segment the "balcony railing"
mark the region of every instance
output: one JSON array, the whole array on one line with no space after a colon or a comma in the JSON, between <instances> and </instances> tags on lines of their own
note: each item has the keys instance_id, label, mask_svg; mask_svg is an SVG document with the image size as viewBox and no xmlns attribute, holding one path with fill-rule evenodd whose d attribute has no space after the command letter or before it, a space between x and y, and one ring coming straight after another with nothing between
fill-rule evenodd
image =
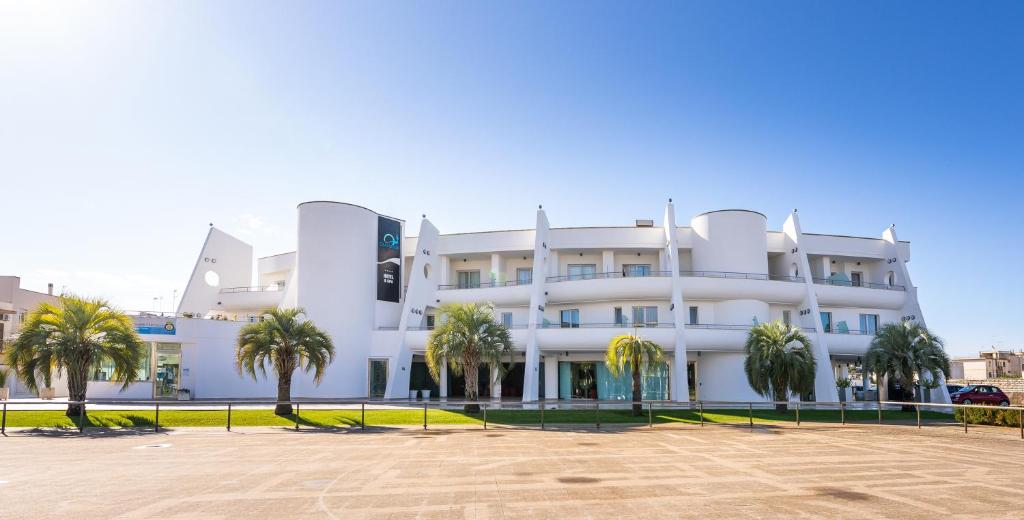
<instances>
[{"instance_id":1,"label":"balcony railing","mask_svg":"<svg viewBox=\"0 0 1024 520\"><path fill-rule=\"evenodd\" d=\"M878 289L882 289L898 291L905 291L905 286L901 285L882 283L874 283L859 281L834 279L830 278L814 278L813 282L817 284L828 285L851 287L860 287Z\"/></svg>"},{"instance_id":2,"label":"balcony railing","mask_svg":"<svg viewBox=\"0 0 1024 520\"><path fill-rule=\"evenodd\" d=\"M505 287L525 285L532 285L532 280L528 281L508 280L510 281L496 282L483 282L472 284L452 284L438 285L438 290L468 289L479 288Z\"/></svg>"},{"instance_id":3,"label":"balcony railing","mask_svg":"<svg viewBox=\"0 0 1024 520\"><path fill-rule=\"evenodd\" d=\"M547 329L556 328L675 328L674 323L664 322L652 323L630 323L626 322L620 323L609 322L601 323L572 323L550 322L537 325L541 328Z\"/></svg>"},{"instance_id":4,"label":"balcony railing","mask_svg":"<svg viewBox=\"0 0 1024 520\"><path fill-rule=\"evenodd\" d=\"M869 330L841 329L834 326L823 331L828 334L851 335L859 335L874 336L877 331Z\"/></svg>"},{"instance_id":5,"label":"balcony railing","mask_svg":"<svg viewBox=\"0 0 1024 520\"><path fill-rule=\"evenodd\" d=\"M259 286L252 286L234 287L222 288L219 292L223 294L228 293L237 293L260 292L273 292L282 291L285 286L277 284L271 284L273 285Z\"/></svg>"},{"instance_id":6,"label":"balcony railing","mask_svg":"<svg viewBox=\"0 0 1024 520\"><path fill-rule=\"evenodd\" d=\"M713 271L680 271L680 276L687 277L700 277L715 278L738 279L761 280L785 281L794 282L804 282L805 278L798 276L775 275L763 273L749 273L735 272Z\"/></svg>"},{"instance_id":7,"label":"balcony railing","mask_svg":"<svg viewBox=\"0 0 1024 520\"><path fill-rule=\"evenodd\" d=\"M658 271L636 272L614 271L613 272L591 273L553 276L545 278L547 282L556 282L580 280L626 278L661 277L671 276L671 271Z\"/></svg>"},{"instance_id":8,"label":"balcony railing","mask_svg":"<svg viewBox=\"0 0 1024 520\"><path fill-rule=\"evenodd\" d=\"M686 324L685 327L689 329L703 329L726 330L749 330L755 325L751 324L705 324L702 323L698 324ZM804 332L814 332L817 330L812 327L799 327Z\"/></svg>"}]
</instances>

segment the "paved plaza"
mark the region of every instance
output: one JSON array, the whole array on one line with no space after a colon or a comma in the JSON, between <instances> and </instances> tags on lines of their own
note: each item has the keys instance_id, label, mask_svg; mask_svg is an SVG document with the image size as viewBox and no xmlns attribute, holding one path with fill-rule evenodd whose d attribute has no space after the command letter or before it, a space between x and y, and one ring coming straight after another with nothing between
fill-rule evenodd
<instances>
[{"instance_id":1,"label":"paved plaza","mask_svg":"<svg viewBox=\"0 0 1024 520\"><path fill-rule=\"evenodd\" d=\"M426 431L411 429L340 432L260 428L231 432L210 428L153 433L98 431L86 434L20 431L0 439L0 518L290 518L772 518L776 517L893 518L1020 518L1024 512L1024 442L1009 432L978 430L966 435L954 427L858 426L760 426L753 431L731 426L634 428L603 430L442 429Z\"/></svg>"}]
</instances>

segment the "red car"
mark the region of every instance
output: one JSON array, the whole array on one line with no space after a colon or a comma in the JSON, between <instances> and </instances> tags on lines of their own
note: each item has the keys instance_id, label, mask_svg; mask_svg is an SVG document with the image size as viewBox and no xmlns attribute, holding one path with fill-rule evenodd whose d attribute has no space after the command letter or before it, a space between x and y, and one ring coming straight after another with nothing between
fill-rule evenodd
<instances>
[{"instance_id":1,"label":"red car","mask_svg":"<svg viewBox=\"0 0 1024 520\"><path fill-rule=\"evenodd\" d=\"M1008 406L1010 401L1008 396L997 387L986 385L968 385L949 395L953 404L984 404L1004 406Z\"/></svg>"}]
</instances>

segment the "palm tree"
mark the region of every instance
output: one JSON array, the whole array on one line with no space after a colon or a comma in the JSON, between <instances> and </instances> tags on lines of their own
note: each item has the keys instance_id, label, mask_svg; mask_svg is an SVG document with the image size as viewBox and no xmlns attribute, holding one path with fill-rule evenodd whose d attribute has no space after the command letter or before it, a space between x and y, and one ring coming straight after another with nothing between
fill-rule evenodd
<instances>
[{"instance_id":1,"label":"palm tree","mask_svg":"<svg viewBox=\"0 0 1024 520\"><path fill-rule=\"evenodd\" d=\"M115 367L110 380L121 384L122 392L132 383L139 380L139 366L145 358L146 345L136 332L132 318L113 308L104 300L65 295L60 297L57 304L43 303L30 312L17 339L13 341L8 356L8 363L30 390L37 391L41 382L48 388L54 375L66 374L69 397L67 416L78 416L83 410L90 370L102 363L110 363Z\"/></svg>"},{"instance_id":2,"label":"palm tree","mask_svg":"<svg viewBox=\"0 0 1024 520\"><path fill-rule=\"evenodd\" d=\"M907 401L912 399L912 389L916 375L918 379L923 379L925 372L930 372L932 378L937 378L936 374L940 372L946 377L950 372L950 360L944 349L942 340L920 324L909 320L903 320L897 323L888 323L878 329L865 356L865 368L876 374L880 384L884 375L899 386L899 395L895 396L898 400ZM904 409L913 409L909 405Z\"/></svg>"},{"instance_id":3,"label":"palm tree","mask_svg":"<svg viewBox=\"0 0 1024 520\"><path fill-rule=\"evenodd\" d=\"M432 378L440 384L440 373L445 360L454 375L463 375L465 382L465 398L469 401L476 401L479 395L478 384L478 375L479 367L482 362L498 368L499 376L505 372L501 362L503 356L507 355L511 356L512 350L511 334L508 329L494 319L493 306L488 304L449 304L439 307L444 320L431 332L427 345L426 360ZM474 413L479 411L479 404L465 404L465 411Z\"/></svg>"},{"instance_id":4,"label":"palm tree","mask_svg":"<svg viewBox=\"0 0 1024 520\"><path fill-rule=\"evenodd\" d=\"M290 415L292 410L290 393L293 373L300 367L305 373L313 372L313 382L318 385L322 380L327 367L334 359L334 347L331 339L327 333L317 328L312 321L303 319L304 311L301 307L285 309L273 308L265 310L261 321L244 326L238 333L236 352L236 365L240 373L247 373L256 381L258 372L266 378L268 363L278 376L278 391L275 415Z\"/></svg>"},{"instance_id":5,"label":"palm tree","mask_svg":"<svg viewBox=\"0 0 1024 520\"><path fill-rule=\"evenodd\" d=\"M641 377L643 372L663 362L663 349L657 344L651 341L642 339L637 334L628 334L614 337L608 345L605 359L605 363L611 375L617 378L628 369L632 374L632 412L634 416L642 415L642 392Z\"/></svg>"},{"instance_id":6,"label":"palm tree","mask_svg":"<svg viewBox=\"0 0 1024 520\"><path fill-rule=\"evenodd\" d=\"M810 341L800 328L786 325L779 321L756 325L751 328L744 348L746 356L744 367L748 381L752 389L760 395L777 402L776 411L785 412L789 409L785 403L789 394L805 394L813 391L815 378L816 365Z\"/></svg>"}]
</instances>

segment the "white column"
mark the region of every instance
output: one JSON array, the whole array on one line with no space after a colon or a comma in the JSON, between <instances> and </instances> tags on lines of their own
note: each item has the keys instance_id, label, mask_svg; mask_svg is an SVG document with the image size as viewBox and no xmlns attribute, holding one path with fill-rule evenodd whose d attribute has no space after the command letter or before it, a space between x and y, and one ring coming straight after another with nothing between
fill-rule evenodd
<instances>
[{"instance_id":1,"label":"white column","mask_svg":"<svg viewBox=\"0 0 1024 520\"><path fill-rule=\"evenodd\" d=\"M503 263L501 255L495 253L491 255L491 282L502 282L506 281L503 267Z\"/></svg>"},{"instance_id":2,"label":"white column","mask_svg":"<svg viewBox=\"0 0 1024 520\"><path fill-rule=\"evenodd\" d=\"M830 256L822 256L821 259L822 270L823 272L822 277L826 279L830 277L832 271L831 264L831 260Z\"/></svg>"},{"instance_id":3,"label":"white column","mask_svg":"<svg viewBox=\"0 0 1024 520\"><path fill-rule=\"evenodd\" d=\"M450 259L448 255L443 255L439 257L440 259L440 270L439 285L450 285Z\"/></svg>"},{"instance_id":4,"label":"white column","mask_svg":"<svg viewBox=\"0 0 1024 520\"><path fill-rule=\"evenodd\" d=\"M497 366L492 365L490 368L491 392L491 396L492 400L501 400L501 382L500 371Z\"/></svg>"},{"instance_id":5,"label":"white column","mask_svg":"<svg viewBox=\"0 0 1024 520\"><path fill-rule=\"evenodd\" d=\"M448 364L446 359L442 361L440 377L439 388L439 397L443 399L447 398L448 390Z\"/></svg>"},{"instance_id":6,"label":"white column","mask_svg":"<svg viewBox=\"0 0 1024 520\"><path fill-rule=\"evenodd\" d=\"M616 271L615 270L614 251L608 250L602 250L602 261L601 272L607 273Z\"/></svg>"},{"instance_id":7,"label":"white column","mask_svg":"<svg viewBox=\"0 0 1024 520\"><path fill-rule=\"evenodd\" d=\"M545 382L545 399L550 400L558 400L559 375L557 355L549 354L544 356Z\"/></svg>"},{"instance_id":8,"label":"white column","mask_svg":"<svg viewBox=\"0 0 1024 520\"><path fill-rule=\"evenodd\" d=\"M666 207L664 219L665 245L662 252L665 257L667 265L663 265L662 270L670 272L671 282L671 311L675 328L675 339L673 347L673 360L670 369L670 399L679 402L689 402L689 393L687 371L687 356L685 322L685 313L686 305L683 295L680 269L677 230L675 219L674 206L670 199Z\"/></svg>"}]
</instances>

